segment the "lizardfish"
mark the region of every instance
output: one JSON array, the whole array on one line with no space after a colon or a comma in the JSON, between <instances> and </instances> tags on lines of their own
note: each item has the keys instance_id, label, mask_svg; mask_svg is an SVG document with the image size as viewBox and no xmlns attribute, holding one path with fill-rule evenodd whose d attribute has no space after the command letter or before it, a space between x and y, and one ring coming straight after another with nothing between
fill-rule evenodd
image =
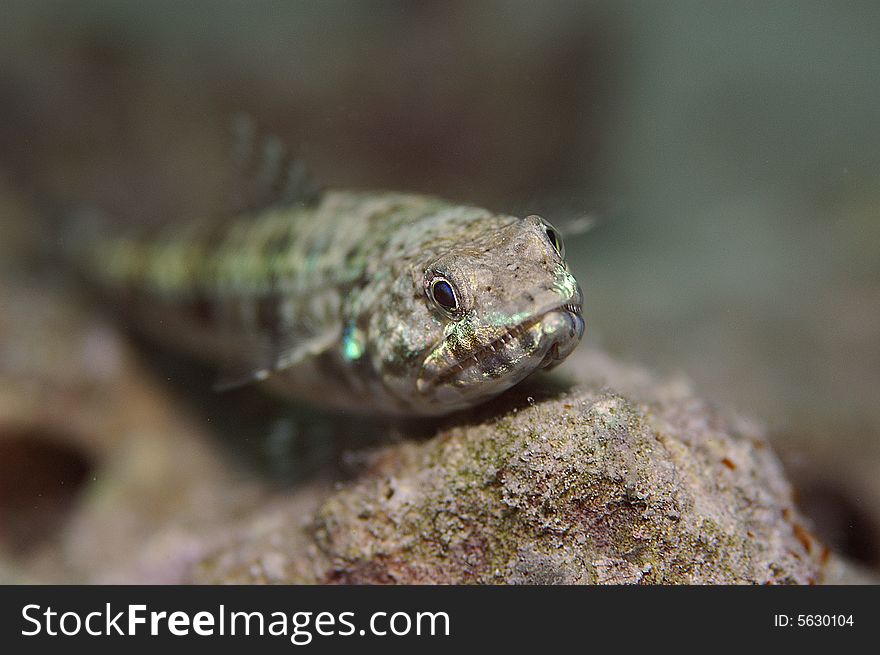
<instances>
[{"instance_id":1,"label":"lizardfish","mask_svg":"<svg viewBox=\"0 0 880 655\"><path fill-rule=\"evenodd\" d=\"M225 373L228 385L259 380L284 396L356 411L403 415L440 415L480 403L513 386L534 371L556 365L571 353L583 335L582 290L568 267L560 233L547 221L534 215L520 218L415 194L327 190L306 203L292 203L225 219L172 225L149 236L123 235L71 239L78 268L125 311L130 323L161 342L217 364Z\"/></svg>"}]
</instances>

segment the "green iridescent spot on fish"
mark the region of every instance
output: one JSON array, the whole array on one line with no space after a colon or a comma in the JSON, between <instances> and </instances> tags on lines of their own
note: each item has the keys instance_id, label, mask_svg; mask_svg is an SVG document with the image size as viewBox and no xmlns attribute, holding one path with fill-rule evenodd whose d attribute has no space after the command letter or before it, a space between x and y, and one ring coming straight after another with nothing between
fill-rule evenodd
<instances>
[{"instance_id":1,"label":"green iridescent spot on fish","mask_svg":"<svg viewBox=\"0 0 880 655\"><path fill-rule=\"evenodd\" d=\"M480 403L513 386L534 371L556 365L571 353L583 335L582 291L567 266L559 232L539 216L520 218L415 194L327 190L305 202L292 202L169 229L144 237L133 235L73 239L76 261L107 295L118 300L133 325L157 340L215 363L225 372L223 387L259 380L287 397L363 412L408 415L440 415Z\"/></svg>"},{"instance_id":2,"label":"green iridescent spot on fish","mask_svg":"<svg viewBox=\"0 0 880 655\"><path fill-rule=\"evenodd\" d=\"M363 335L355 328L350 327L345 330L343 341L343 352L345 357L349 360L358 360L364 353Z\"/></svg>"}]
</instances>

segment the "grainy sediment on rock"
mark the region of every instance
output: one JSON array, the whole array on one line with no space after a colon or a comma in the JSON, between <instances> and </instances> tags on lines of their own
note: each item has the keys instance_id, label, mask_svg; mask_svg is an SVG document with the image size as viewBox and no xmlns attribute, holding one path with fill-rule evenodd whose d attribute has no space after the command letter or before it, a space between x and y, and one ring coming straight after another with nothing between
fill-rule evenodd
<instances>
[{"instance_id":1,"label":"grainy sediment on rock","mask_svg":"<svg viewBox=\"0 0 880 655\"><path fill-rule=\"evenodd\" d=\"M48 435L82 451L91 468L54 534L16 554L0 554L4 578L40 581L166 582L721 583L809 583L822 581L827 551L809 533L793 504L791 489L759 426L744 419L723 415L698 398L683 379L658 380L643 370L582 347L557 371L468 414L448 418L428 440L406 439L371 452L353 480L333 485L325 478L283 490L245 474L214 448L206 428L153 376L143 371L110 326L48 289L26 286L1 289L5 311L0 329L0 447L26 435Z\"/></svg>"},{"instance_id":2,"label":"grainy sediment on rock","mask_svg":"<svg viewBox=\"0 0 880 655\"><path fill-rule=\"evenodd\" d=\"M445 428L428 442L395 445L377 452L364 475L325 499L311 521L302 527L297 550L272 548L266 541L234 544L204 561L195 579L202 581L273 579L277 581L371 583L813 583L820 579L823 550L802 524L778 462L757 428L744 421L724 420L690 392L681 381L662 383L596 352L584 351L568 368L569 374L585 366L594 378L605 376L605 385L579 385L558 397L518 404L514 398L500 415ZM270 551L273 575L261 565ZM631 395L614 388L616 377Z\"/></svg>"}]
</instances>

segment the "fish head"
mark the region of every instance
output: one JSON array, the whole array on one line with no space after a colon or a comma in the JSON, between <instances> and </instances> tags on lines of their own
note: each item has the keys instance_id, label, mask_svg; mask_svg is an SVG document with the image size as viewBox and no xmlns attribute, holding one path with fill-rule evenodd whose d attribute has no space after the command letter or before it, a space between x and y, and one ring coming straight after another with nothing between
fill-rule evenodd
<instances>
[{"instance_id":1,"label":"fish head","mask_svg":"<svg viewBox=\"0 0 880 655\"><path fill-rule=\"evenodd\" d=\"M572 352L582 337L585 325L581 310L583 298L581 288L568 268L560 233L547 221L536 216L529 216L506 226L453 245L418 270L421 299L435 326L434 334L426 340L416 381L415 400L426 413L443 413L477 404L511 387L536 370L553 368Z\"/></svg>"}]
</instances>

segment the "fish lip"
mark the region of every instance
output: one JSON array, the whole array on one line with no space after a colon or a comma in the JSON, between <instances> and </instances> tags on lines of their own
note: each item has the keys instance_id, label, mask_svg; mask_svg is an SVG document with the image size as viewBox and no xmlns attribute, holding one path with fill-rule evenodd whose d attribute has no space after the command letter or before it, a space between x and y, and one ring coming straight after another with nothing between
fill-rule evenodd
<instances>
[{"instance_id":1,"label":"fish lip","mask_svg":"<svg viewBox=\"0 0 880 655\"><path fill-rule=\"evenodd\" d=\"M583 326L582 307L581 302L576 302L577 298L573 298L564 303L555 304L545 309L540 310L531 317L517 324L506 327L502 335L482 345L478 349L459 360L437 371L428 372L427 361L423 366L417 383L420 390L425 391L436 386L462 372L479 363L481 357L488 352L494 352L494 348L515 336L527 330L553 312L563 311L574 316L579 324ZM557 362L559 350L558 343L554 343L537 368L547 368ZM578 332L583 333L581 327ZM557 354L551 357L552 352Z\"/></svg>"}]
</instances>

